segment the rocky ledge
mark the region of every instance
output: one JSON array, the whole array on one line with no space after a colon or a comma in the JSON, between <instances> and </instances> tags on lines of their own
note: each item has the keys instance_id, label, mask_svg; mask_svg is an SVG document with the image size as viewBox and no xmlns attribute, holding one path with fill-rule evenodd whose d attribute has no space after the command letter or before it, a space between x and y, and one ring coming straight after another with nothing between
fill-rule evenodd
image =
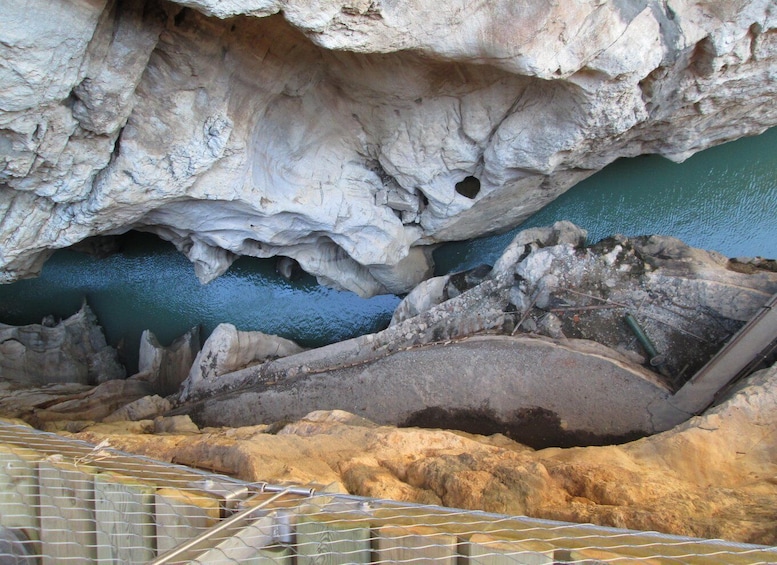
<instances>
[{"instance_id":1,"label":"rocky ledge","mask_svg":"<svg viewBox=\"0 0 777 565\"><path fill-rule=\"evenodd\" d=\"M349 412L315 411L296 421L237 428L199 428L185 416L80 425L78 433L60 433L159 459L226 473L248 480L311 485L360 495L538 517L770 545L777 545L777 481L773 472L777 461L777 431L773 415L777 407L777 367L753 375L717 407L669 431L622 445L563 449L553 448L535 451L500 434L485 436L453 431L382 426Z\"/></svg>"},{"instance_id":2,"label":"rocky ledge","mask_svg":"<svg viewBox=\"0 0 777 565\"><path fill-rule=\"evenodd\" d=\"M774 411L777 406L777 364L741 380L698 417L672 403L676 391L777 292L777 265L769 259L729 259L665 237L611 238L586 248L584 230L562 221L552 227L521 231L495 265L426 281L403 301L386 331L305 352L289 341L224 325L200 347L192 332L164 349L147 333L141 348L141 372L129 378L108 380L96 386L75 382L37 386L6 380L0 390L0 414L46 429L154 457L256 480L325 485L342 492L499 512L769 544L777 544ZM649 352L626 319L629 313L657 351ZM14 336L30 334L30 329L13 333L2 345L18 349Z\"/></svg>"},{"instance_id":3,"label":"rocky ledge","mask_svg":"<svg viewBox=\"0 0 777 565\"><path fill-rule=\"evenodd\" d=\"M550 227L526 230L518 234L494 266L425 281L397 307L391 327L381 332L262 363L213 378L200 379L185 388L179 413L189 413L200 425L239 426L300 418L313 409L341 408L382 424L451 427L481 433L503 433L535 447L605 443L661 432L687 419L695 412L675 402L675 394L777 291L777 273L769 260L733 261L718 254L691 248L676 239L656 236L632 238L616 236L586 248L584 231L566 221Z\"/></svg>"},{"instance_id":4,"label":"rocky ledge","mask_svg":"<svg viewBox=\"0 0 777 565\"><path fill-rule=\"evenodd\" d=\"M585 231L565 221L551 227L529 229L518 234L494 266L427 280L410 293L397 308L390 326L383 331L308 351L287 340L257 332L244 332L222 323L201 347L195 330L163 348L148 331L141 341L140 372L126 381L167 399L177 415L189 414L199 426L242 426L297 420L313 410L343 409L381 424L453 428L476 433L501 433L533 447L607 444L661 432L679 424L707 405L704 398L698 408L678 400L692 387L684 386L777 292L777 270L772 260L730 260L716 253L691 248L673 238L655 236L631 238L616 236L587 247ZM39 353L34 331L51 332L50 328L36 326L5 329L4 348L18 353L4 358L2 369L18 383L54 383L64 381L56 363L44 368L29 362L37 355L54 361L65 353L55 350ZM19 402L15 416L47 421L51 416ZM73 405L68 419L90 420ZM66 364L77 364L78 351ZM17 336L27 336L27 349ZM70 319L56 327L72 327ZM111 380L95 390L112 387Z\"/></svg>"},{"instance_id":5,"label":"rocky ledge","mask_svg":"<svg viewBox=\"0 0 777 565\"><path fill-rule=\"evenodd\" d=\"M398 1L198 0L61 0L33 0L4 6L0 19L0 283L35 274L52 251L94 236L144 229L170 241L190 259L203 282L222 274L238 255L291 257L322 282L365 295L406 292L431 273L430 249L438 242L470 238L514 226L576 183L619 157L656 153L678 161L701 149L777 126L777 20L770 0L601 2L594 0L566 3L496 1L464 4L411 0Z\"/></svg>"}]
</instances>

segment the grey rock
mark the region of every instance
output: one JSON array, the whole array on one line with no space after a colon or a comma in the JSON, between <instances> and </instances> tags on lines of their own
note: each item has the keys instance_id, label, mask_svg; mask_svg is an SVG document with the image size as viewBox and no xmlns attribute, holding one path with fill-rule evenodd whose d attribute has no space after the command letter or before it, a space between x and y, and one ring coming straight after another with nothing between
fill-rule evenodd
<instances>
[{"instance_id":1,"label":"grey rock","mask_svg":"<svg viewBox=\"0 0 777 565\"><path fill-rule=\"evenodd\" d=\"M534 324L541 333L555 339L562 339L566 337L562 328L561 322L557 316L549 313L549 314L543 316ZM528 322L531 319L527 319Z\"/></svg>"},{"instance_id":2,"label":"grey rock","mask_svg":"<svg viewBox=\"0 0 777 565\"><path fill-rule=\"evenodd\" d=\"M181 385L185 380L200 349L200 327L196 326L175 340L170 346L166 347L161 346L151 330L145 330L141 337L138 366L143 379L151 385L157 393L163 396L167 396L177 393Z\"/></svg>"},{"instance_id":3,"label":"grey rock","mask_svg":"<svg viewBox=\"0 0 777 565\"><path fill-rule=\"evenodd\" d=\"M428 279L420 283L402 300L393 313L390 325L395 325L405 320L416 316L445 301L444 295L444 291L449 279L448 275Z\"/></svg>"},{"instance_id":4,"label":"grey rock","mask_svg":"<svg viewBox=\"0 0 777 565\"><path fill-rule=\"evenodd\" d=\"M172 407L169 401L157 395L146 396L127 404L105 417L102 421L106 423L121 421L135 421L147 419L153 419L171 410Z\"/></svg>"},{"instance_id":5,"label":"grey rock","mask_svg":"<svg viewBox=\"0 0 777 565\"><path fill-rule=\"evenodd\" d=\"M165 433L170 434L195 434L200 432L199 428L191 419L188 415L177 415L166 417L158 417L154 419L154 433L157 434Z\"/></svg>"},{"instance_id":6,"label":"grey rock","mask_svg":"<svg viewBox=\"0 0 777 565\"><path fill-rule=\"evenodd\" d=\"M25 326L12 326L0 323L0 378L11 381L33 385L52 383L76 383L93 385L126 376L124 368L119 362L116 350L107 344L103 332L90 308L85 302L78 313L55 324L51 318L42 323Z\"/></svg>"},{"instance_id":7,"label":"grey rock","mask_svg":"<svg viewBox=\"0 0 777 565\"><path fill-rule=\"evenodd\" d=\"M298 262L293 259L286 257L279 257L276 261L276 272L288 280L294 279L298 277L301 270Z\"/></svg>"},{"instance_id":8,"label":"grey rock","mask_svg":"<svg viewBox=\"0 0 777 565\"><path fill-rule=\"evenodd\" d=\"M181 388L180 400L185 400L206 382L217 380L221 376L249 366L259 364L271 359L275 359L302 352L303 348L290 340L258 331L238 331L233 324L219 324L205 342L202 349L197 355Z\"/></svg>"},{"instance_id":9,"label":"grey rock","mask_svg":"<svg viewBox=\"0 0 777 565\"><path fill-rule=\"evenodd\" d=\"M92 421L100 421L122 407L150 394L150 387L144 382L132 379L108 381L79 394L56 397L42 406L34 407L28 421L35 424L50 422L73 420Z\"/></svg>"},{"instance_id":10,"label":"grey rock","mask_svg":"<svg viewBox=\"0 0 777 565\"><path fill-rule=\"evenodd\" d=\"M367 295L407 292L432 273L430 249L439 242L465 239L513 227L579 181L618 158L654 152L680 162L696 151L777 125L773 6L766 0L631 3L590 0L572 3L494 1L457 8L429 0L404 0L400 2L271 0L88 1L10 3L0 14L0 206L0 282L37 274L51 252L92 236L144 229L170 241L192 261L203 283L223 273L237 256L290 257L325 284ZM480 189L463 190L460 183L476 178Z\"/></svg>"}]
</instances>

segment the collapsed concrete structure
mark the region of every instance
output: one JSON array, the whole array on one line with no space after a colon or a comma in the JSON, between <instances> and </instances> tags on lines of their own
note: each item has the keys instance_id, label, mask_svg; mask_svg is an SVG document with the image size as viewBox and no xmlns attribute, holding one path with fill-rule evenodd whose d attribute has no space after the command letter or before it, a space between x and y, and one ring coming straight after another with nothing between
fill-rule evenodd
<instances>
[{"instance_id":1,"label":"collapsed concrete structure","mask_svg":"<svg viewBox=\"0 0 777 565\"><path fill-rule=\"evenodd\" d=\"M746 264L693 248L669 237L612 238L585 248L585 232L565 221L551 227L521 231L493 268L429 280L410 294L398 308L392 326L381 332L271 361L208 380L188 389L188 399L204 398L200 403L181 408L202 425L237 426L298 419L314 409L342 409L383 424L446 427L488 433L501 432L534 446L605 443L667 430L712 403L713 395L695 403L677 402L674 394L777 293L777 273L771 263L756 260Z\"/></svg>"}]
</instances>

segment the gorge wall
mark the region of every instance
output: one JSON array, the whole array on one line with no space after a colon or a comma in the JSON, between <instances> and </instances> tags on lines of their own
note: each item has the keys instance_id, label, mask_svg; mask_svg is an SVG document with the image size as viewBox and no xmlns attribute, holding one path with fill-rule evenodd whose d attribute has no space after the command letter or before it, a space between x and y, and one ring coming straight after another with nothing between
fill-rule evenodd
<instances>
[{"instance_id":1,"label":"gorge wall","mask_svg":"<svg viewBox=\"0 0 777 565\"><path fill-rule=\"evenodd\" d=\"M777 9L769 0L599 2L564 3L499 1L490 3L344 0L311 3L293 0L190 0L174 3L157 0L33 0L5 7L0 20L0 283L36 274L52 251L94 236L143 229L173 242L193 263L202 282L222 274L237 255L292 257L322 282L365 295L406 292L431 272L430 248L438 242L468 238L512 227L574 184L619 157L655 152L679 161L701 149L777 125Z\"/></svg>"}]
</instances>

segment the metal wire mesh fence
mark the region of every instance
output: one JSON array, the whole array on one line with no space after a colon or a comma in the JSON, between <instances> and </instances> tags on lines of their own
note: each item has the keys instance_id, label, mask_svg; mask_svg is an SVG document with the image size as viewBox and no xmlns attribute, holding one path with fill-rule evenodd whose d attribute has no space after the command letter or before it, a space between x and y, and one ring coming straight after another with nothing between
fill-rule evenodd
<instances>
[{"instance_id":1,"label":"metal wire mesh fence","mask_svg":"<svg viewBox=\"0 0 777 565\"><path fill-rule=\"evenodd\" d=\"M107 563L297 564L392 563L502 564L601 563L777 563L777 548L765 547L549 521L371 499L317 491L304 487L247 483L226 477L119 452L104 444L96 446L24 427L0 422L0 564Z\"/></svg>"}]
</instances>

